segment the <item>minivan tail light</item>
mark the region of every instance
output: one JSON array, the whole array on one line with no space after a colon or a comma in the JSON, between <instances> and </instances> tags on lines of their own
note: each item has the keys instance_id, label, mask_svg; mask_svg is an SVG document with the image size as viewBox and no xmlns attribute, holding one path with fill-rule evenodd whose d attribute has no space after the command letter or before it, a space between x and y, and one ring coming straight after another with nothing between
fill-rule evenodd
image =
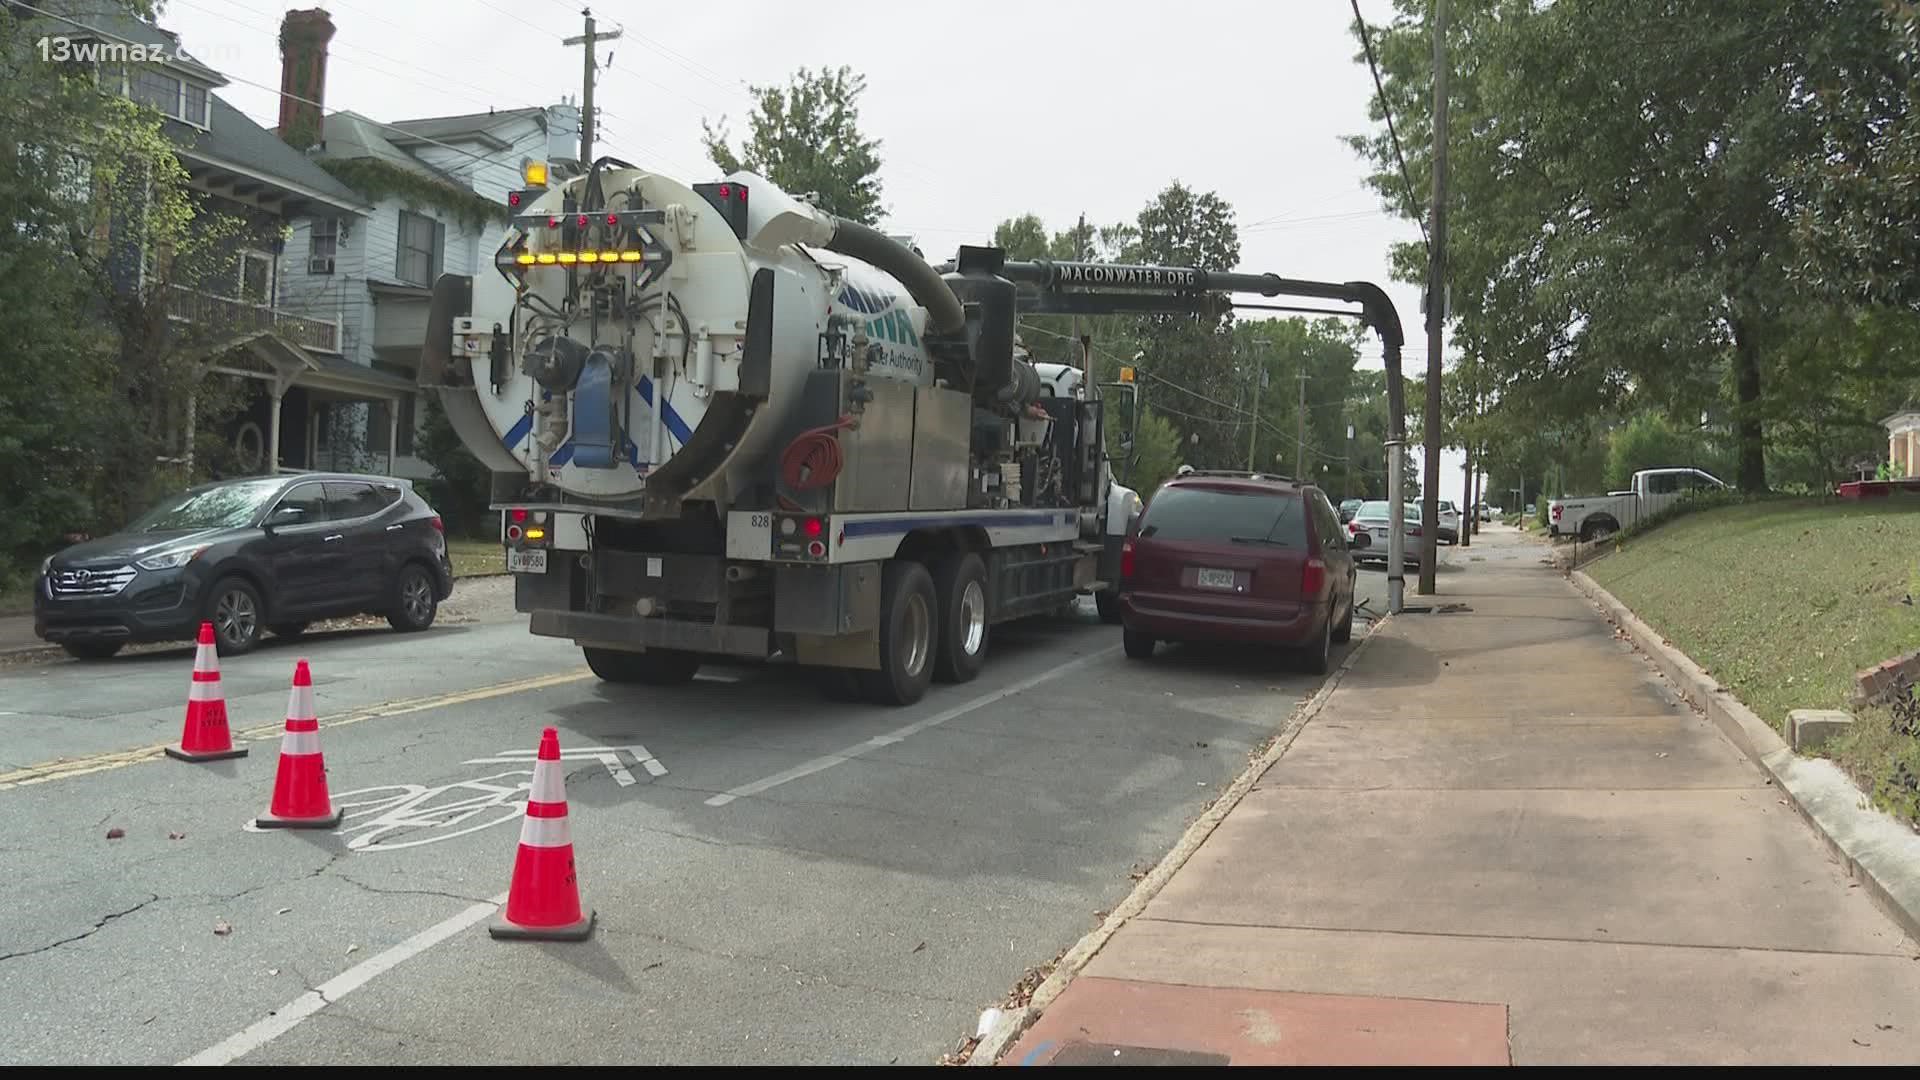
<instances>
[{"instance_id":1,"label":"minivan tail light","mask_svg":"<svg viewBox=\"0 0 1920 1080\"><path fill-rule=\"evenodd\" d=\"M1310 599L1316 596L1326 582L1326 563L1317 557L1306 561L1302 573L1301 593L1302 599Z\"/></svg>"},{"instance_id":2,"label":"minivan tail light","mask_svg":"<svg viewBox=\"0 0 1920 1080\"><path fill-rule=\"evenodd\" d=\"M431 527L438 531L444 533L444 523L442 517L435 515L430 520Z\"/></svg>"},{"instance_id":3,"label":"minivan tail light","mask_svg":"<svg viewBox=\"0 0 1920 1080\"><path fill-rule=\"evenodd\" d=\"M1134 575L1135 555L1135 541L1131 538L1127 538L1123 543L1120 562L1120 576L1124 579L1130 578Z\"/></svg>"}]
</instances>

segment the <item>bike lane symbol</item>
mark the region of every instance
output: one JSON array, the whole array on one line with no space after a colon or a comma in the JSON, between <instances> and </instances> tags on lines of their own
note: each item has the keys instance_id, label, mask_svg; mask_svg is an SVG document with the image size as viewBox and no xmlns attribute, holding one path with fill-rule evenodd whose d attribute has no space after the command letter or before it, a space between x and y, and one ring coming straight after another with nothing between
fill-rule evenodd
<instances>
[{"instance_id":1,"label":"bike lane symbol","mask_svg":"<svg viewBox=\"0 0 1920 1080\"><path fill-rule=\"evenodd\" d=\"M341 833L349 836L348 851L367 853L397 851L456 838L522 818L533 776L532 765L536 750L509 750L492 757L472 759L464 764L524 764L530 767L437 786L410 784L384 785L340 793L333 801L345 814ZM562 751L562 760L599 760L621 787L638 783L622 754L653 777L666 775L666 768L642 746L588 747ZM265 832L251 822L242 827L251 832Z\"/></svg>"}]
</instances>

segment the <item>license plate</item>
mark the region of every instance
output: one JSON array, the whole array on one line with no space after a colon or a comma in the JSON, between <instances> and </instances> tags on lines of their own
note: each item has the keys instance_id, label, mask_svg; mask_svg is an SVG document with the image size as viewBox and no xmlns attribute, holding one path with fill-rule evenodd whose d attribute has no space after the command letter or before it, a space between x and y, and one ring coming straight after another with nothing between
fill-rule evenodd
<instances>
[{"instance_id":1,"label":"license plate","mask_svg":"<svg viewBox=\"0 0 1920 1080\"><path fill-rule=\"evenodd\" d=\"M1208 569L1198 569L1196 573L1197 585L1203 588L1233 589L1235 585L1235 573L1230 570Z\"/></svg>"},{"instance_id":2,"label":"license plate","mask_svg":"<svg viewBox=\"0 0 1920 1080\"><path fill-rule=\"evenodd\" d=\"M544 550L531 550L509 549L507 553L507 567L510 572L520 573L543 574L547 572L548 552Z\"/></svg>"}]
</instances>

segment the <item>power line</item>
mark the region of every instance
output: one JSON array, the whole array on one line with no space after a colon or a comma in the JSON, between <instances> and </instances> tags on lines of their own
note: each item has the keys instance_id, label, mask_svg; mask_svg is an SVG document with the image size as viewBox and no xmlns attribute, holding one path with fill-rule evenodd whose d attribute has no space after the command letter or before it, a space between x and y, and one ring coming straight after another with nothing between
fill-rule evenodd
<instances>
[{"instance_id":1,"label":"power line","mask_svg":"<svg viewBox=\"0 0 1920 1080\"><path fill-rule=\"evenodd\" d=\"M1394 122L1392 110L1384 90L1384 86L1372 46L1369 31L1359 9L1359 0L1351 0L1355 21L1361 37L1365 54L1373 79L1409 200L1408 209L1417 210L1420 205L1414 189ZM1422 214L1419 223L1424 246L1428 247L1431 258L1431 245Z\"/></svg>"}]
</instances>

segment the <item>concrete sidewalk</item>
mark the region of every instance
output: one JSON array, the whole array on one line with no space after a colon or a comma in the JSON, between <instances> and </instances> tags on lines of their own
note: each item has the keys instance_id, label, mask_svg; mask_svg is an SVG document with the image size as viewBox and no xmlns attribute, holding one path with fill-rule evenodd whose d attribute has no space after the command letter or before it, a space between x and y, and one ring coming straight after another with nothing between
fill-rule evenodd
<instances>
[{"instance_id":1,"label":"concrete sidewalk","mask_svg":"<svg viewBox=\"0 0 1920 1080\"><path fill-rule=\"evenodd\" d=\"M1383 627L1294 742L1138 917L1121 927L1000 1063L1467 1064L1910 1063L1920 1059L1920 949L1870 903L1761 773L1715 727L1688 709L1582 596L1547 564L1540 543L1497 527L1454 558L1438 597L1407 600L1466 604L1467 611L1402 615Z\"/></svg>"}]
</instances>

